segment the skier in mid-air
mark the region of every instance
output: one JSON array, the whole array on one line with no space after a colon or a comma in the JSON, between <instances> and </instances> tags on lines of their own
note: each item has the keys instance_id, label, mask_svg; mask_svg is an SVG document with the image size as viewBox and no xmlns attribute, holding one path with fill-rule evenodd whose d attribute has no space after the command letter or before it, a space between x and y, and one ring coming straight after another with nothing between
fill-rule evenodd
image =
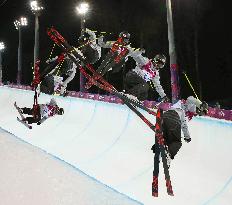
<instances>
[{"instance_id":1,"label":"skier in mid-air","mask_svg":"<svg viewBox=\"0 0 232 205\"><path fill-rule=\"evenodd\" d=\"M55 58L47 60L48 61L45 62L49 64L49 68L53 68L49 73L45 74L43 74L41 78L41 82L39 87L39 91L48 94L57 94L65 96L67 93L67 86L73 79L75 77L76 71L77 66L69 59L69 57L64 54L59 55L61 56L56 56ZM61 68L60 64L63 64L62 68Z\"/></svg>"},{"instance_id":2,"label":"skier in mid-air","mask_svg":"<svg viewBox=\"0 0 232 205\"><path fill-rule=\"evenodd\" d=\"M142 52L139 50L137 51L132 52L130 56L134 59L136 63L136 67L128 72L125 77L124 81L125 87L125 91L126 93L136 97L141 101L146 100L148 97L149 85L149 81L152 81L153 84L160 97L162 102L168 102L169 100L163 89L163 88L160 83L159 69L163 68L164 67L166 62L166 58L165 56L161 54L157 54L153 59L149 59L141 54L145 52L145 51Z\"/></svg>"},{"instance_id":3,"label":"skier in mid-air","mask_svg":"<svg viewBox=\"0 0 232 205\"><path fill-rule=\"evenodd\" d=\"M86 64L93 64L97 62L101 57L101 47L97 41L97 38L95 33L89 29L87 28L85 28L82 32L82 33L78 40L79 45L78 50L79 51L78 53L83 57L85 65Z\"/></svg>"},{"instance_id":4,"label":"skier in mid-air","mask_svg":"<svg viewBox=\"0 0 232 205\"><path fill-rule=\"evenodd\" d=\"M129 43L130 35L128 32L124 31L120 33L118 39L115 41L109 41L105 42L103 41L103 37L100 37L98 40L98 44L103 48L110 48L110 50L106 55L102 61L100 66L99 67L96 71L99 75L99 76L94 76L92 77L96 80L100 78L98 77L100 76L104 76L109 70L113 69L113 67L120 65L125 61L126 57L130 51L128 48L130 48ZM86 83L85 88L88 89L92 86L92 82L90 81Z\"/></svg>"},{"instance_id":5,"label":"skier in mid-air","mask_svg":"<svg viewBox=\"0 0 232 205\"><path fill-rule=\"evenodd\" d=\"M67 85L72 81L75 76L77 67L75 63L74 64L66 54L62 53L62 54L46 61L50 65L43 72L42 78L40 86L40 91L47 94L58 94L63 96L67 95ZM80 60L86 64L90 63L92 64L99 60L101 56L101 47L97 44L96 40L96 36L94 32L86 28L87 29L83 30L81 35L78 39L79 47L74 49L78 54L80 56Z\"/></svg>"},{"instance_id":6,"label":"skier in mid-air","mask_svg":"<svg viewBox=\"0 0 232 205\"><path fill-rule=\"evenodd\" d=\"M15 101L14 105L18 111L22 118L22 121L27 123L28 124L37 123L37 125L39 125L49 118L54 116L57 115L63 115L64 113L64 109L59 107L58 106L54 98L52 98L49 103L43 104L39 104L32 108L29 108L25 107L21 108L17 106L16 102ZM27 117L24 117L24 114L31 115Z\"/></svg>"},{"instance_id":7,"label":"skier in mid-air","mask_svg":"<svg viewBox=\"0 0 232 205\"><path fill-rule=\"evenodd\" d=\"M182 131L184 136L184 140L189 143L191 139L190 133L188 129L187 120L191 120L193 116L195 116L200 115L198 116L206 115L208 111L208 105L205 101L202 102L198 99L197 99L192 96L189 96L186 101L184 100L180 100L176 103L169 109L163 113L162 126L162 130L165 143L167 146L167 156L169 160L169 164L170 163L170 159L174 159L175 156L181 147L182 146L181 137L181 129ZM158 146L155 143L152 148L153 152L157 153ZM158 157L160 156L155 156Z\"/></svg>"}]
</instances>

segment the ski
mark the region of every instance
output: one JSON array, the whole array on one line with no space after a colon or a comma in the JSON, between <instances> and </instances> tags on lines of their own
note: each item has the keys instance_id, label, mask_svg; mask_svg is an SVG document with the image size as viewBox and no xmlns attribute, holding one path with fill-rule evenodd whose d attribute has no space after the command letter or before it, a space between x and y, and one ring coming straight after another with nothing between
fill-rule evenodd
<instances>
[{"instance_id":1,"label":"ski","mask_svg":"<svg viewBox=\"0 0 232 205\"><path fill-rule=\"evenodd\" d=\"M160 149L158 143L157 137L155 137L155 143L152 148L155 155L154 156L154 168L153 173L152 190L152 196L157 197L158 197L158 180L159 172L160 156Z\"/></svg>"},{"instance_id":2,"label":"ski","mask_svg":"<svg viewBox=\"0 0 232 205\"><path fill-rule=\"evenodd\" d=\"M27 127L27 128L32 129L32 126L26 123L26 121L24 121L25 118L22 112L18 106L17 105L15 101L14 105L19 114L21 118L21 120L18 116L17 119L17 120Z\"/></svg>"},{"instance_id":3,"label":"ski","mask_svg":"<svg viewBox=\"0 0 232 205\"><path fill-rule=\"evenodd\" d=\"M31 129L32 129L32 126L28 124L24 121L21 119L20 120L18 116L17 119L17 120L28 128Z\"/></svg>"},{"instance_id":4,"label":"ski","mask_svg":"<svg viewBox=\"0 0 232 205\"><path fill-rule=\"evenodd\" d=\"M155 129L156 129L155 144L156 142L154 149L155 149L154 166L153 176L152 191L152 195L155 197L159 196L158 195L158 185L159 165L159 155L161 154L162 161L163 165L164 173L166 182L166 186L168 195L173 196L174 196L172 188L170 176L169 171L169 167L167 161L167 156L165 146L162 129L162 119L163 111L160 109L158 109L157 113Z\"/></svg>"}]
</instances>

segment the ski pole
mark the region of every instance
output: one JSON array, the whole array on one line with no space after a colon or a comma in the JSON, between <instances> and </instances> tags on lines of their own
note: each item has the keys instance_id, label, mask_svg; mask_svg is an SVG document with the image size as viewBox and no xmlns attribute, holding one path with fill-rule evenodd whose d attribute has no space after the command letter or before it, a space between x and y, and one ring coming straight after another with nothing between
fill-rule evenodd
<instances>
[{"instance_id":1,"label":"ski pole","mask_svg":"<svg viewBox=\"0 0 232 205\"><path fill-rule=\"evenodd\" d=\"M54 49L56 45L55 43L54 43L51 51L49 56L48 60L50 60L53 53Z\"/></svg>"},{"instance_id":2,"label":"ski pole","mask_svg":"<svg viewBox=\"0 0 232 205\"><path fill-rule=\"evenodd\" d=\"M58 69L56 73L57 76L58 74L59 73L61 68L63 64L65 59L64 58L60 64L59 63Z\"/></svg>"},{"instance_id":3,"label":"ski pole","mask_svg":"<svg viewBox=\"0 0 232 205\"><path fill-rule=\"evenodd\" d=\"M185 71L182 71L182 72L187 80L187 81L189 84L195 95L198 100L199 100L199 99L190 81Z\"/></svg>"}]
</instances>

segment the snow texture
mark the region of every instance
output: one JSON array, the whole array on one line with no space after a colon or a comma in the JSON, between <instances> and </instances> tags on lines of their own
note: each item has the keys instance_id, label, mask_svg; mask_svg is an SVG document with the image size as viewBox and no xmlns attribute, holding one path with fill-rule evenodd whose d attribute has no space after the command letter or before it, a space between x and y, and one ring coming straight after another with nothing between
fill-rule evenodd
<instances>
[{"instance_id":1,"label":"snow texture","mask_svg":"<svg viewBox=\"0 0 232 205\"><path fill-rule=\"evenodd\" d=\"M66 114L49 119L40 126L34 125L32 131L16 121L17 112L12 104L16 101L19 106L32 106L34 92L0 87L0 114L5 117L0 118L0 126L17 137L6 137L5 132L0 138L0 204L20 204L13 200L31 200L29 204L38 200L42 200L38 204L134 204L138 201L147 205L153 204L168 205L186 204L191 205L230 205L232 200L232 157L231 153L232 141L232 123L208 118L195 118L188 124L192 140L189 144L183 142L183 146L171 164L170 174L175 197L167 196L162 166L160 166L159 191L159 198L151 197L151 189L153 165L153 155L151 148L154 142L154 133L133 113L124 105L113 104L84 99L56 97L57 104L63 106ZM41 95L39 102L43 103L49 101L51 96ZM149 119L155 123L153 115L145 114ZM103 195L109 192L113 192L107 196ZM38 189L40 181L43 185ZM47 151L48 155L40 150ZM98 181L108 186L101 185ZM23 143L22 140L30 144Z\"/></svg>"}]
</instances>

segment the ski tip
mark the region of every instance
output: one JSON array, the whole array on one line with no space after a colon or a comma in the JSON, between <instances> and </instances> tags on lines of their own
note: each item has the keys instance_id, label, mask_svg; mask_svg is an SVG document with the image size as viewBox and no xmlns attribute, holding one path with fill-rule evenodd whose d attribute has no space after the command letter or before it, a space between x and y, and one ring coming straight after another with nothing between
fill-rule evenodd
<instances>
[{"instance_id":1,"label":"ski tip","mask_svg":"<svg viewBox=\"0 0 232 205\"><path fill-rule=\"evenodd\" d=\"M153 191L152 196L154 197L158 197L158 193L154 193Z\"/></svg>"},{"instance_id":2,"label":"ski tip","mask_svg":"<svg viewBox=\"0 0 232 205\"><path fill-rule=\"evenodd\" d=\"M174 196L174 193L173 192L169 192L168 195L170 196Z\"/></svg>"}]
</instances>

